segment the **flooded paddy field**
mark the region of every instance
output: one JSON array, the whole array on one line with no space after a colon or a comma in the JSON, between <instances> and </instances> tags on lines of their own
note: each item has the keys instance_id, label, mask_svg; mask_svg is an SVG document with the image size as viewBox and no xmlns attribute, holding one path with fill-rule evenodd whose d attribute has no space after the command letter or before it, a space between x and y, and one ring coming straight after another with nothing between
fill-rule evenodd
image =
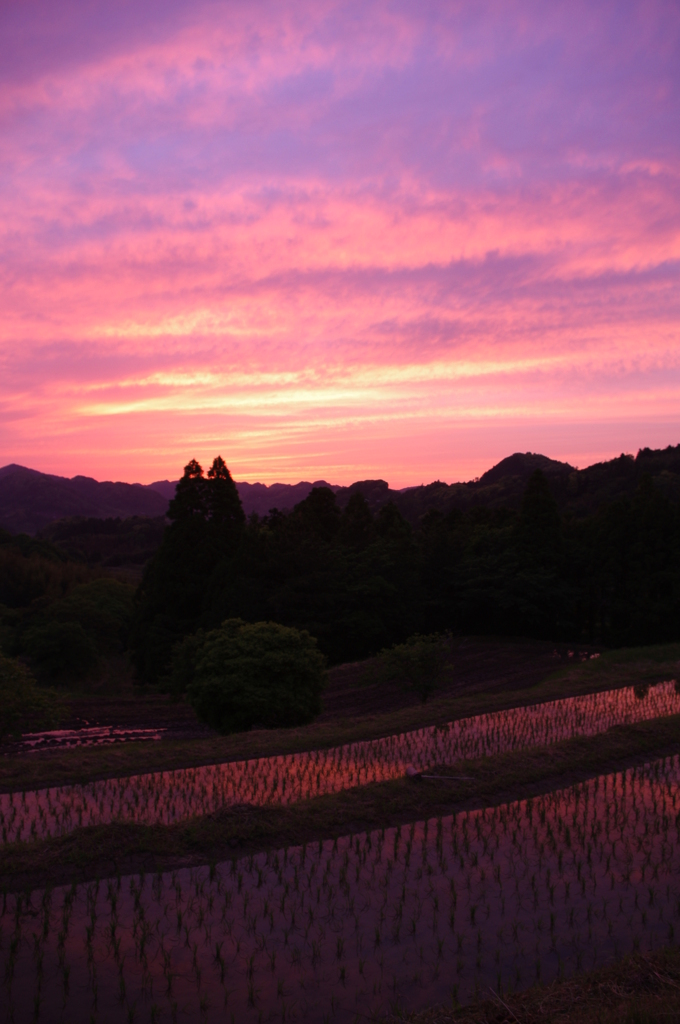
<instances>
[{"instance_id":1,"label":"flooded paddy field","mask_svg":"<svg viewBox=\"0 0 680 1024\"><path fill-rule=\"evenodd\" d=\"M70 749L81 746L92 747L149 740L196 738L205 738L214 735L213 731L198 721L192 708L185 703L169 700L166 696L150 695L129 697L119 695L108 699L99 695L90 698L77 695L68 695L62 698L66 712L59 728L24 733L20 738L3 740L0 751L4 757Z\"/></svg>"},{"instance_id":2,"label":"flooded paddy field","mask_svg":"<svg viewBox=\"0 0 680 1024\"><path fill-rule=\"evenodd\" d=\"M402 777L409 766L418 771L430 766L552 744L579 736L594 736L613 727L680 713L680 694L674 680L652 686L623 688L480 715L381 739L352 743L336 748L183 769L0 796L0 833L3 843L63 835L79 827L121 821L168 824L217 811L224 806L246 803L256 805L289 804L345 789Z\"/></svg>"},{"instance_id":3,"label":"flooded paddy field","mask_svg":"<svg viewBox=\"0 0 680 1024\"><path fill-rule=\"evenodd\" d=\"M148 740L159 740L169 732L166 728L129 728L110 726L89 726L76 729L62 729L23 734L20 740L6 745L6 752L11 754L39 752L43 750L68 749L79 746L95 746L126 742L138 742Z\"/></svg>"},{"instance_id":4,"label":"flooded paddy field","mask_svg":"<svg viewBox=\"0 0 680 1024\"><path fill-rule=\"evenodd\" d=\"M597 778L539 798L269 853L205 868L122 878L3 897L0 907L1 953L5 990L0 1020L61 1022L178 1021L364 1021L399 1007L410 1010L440 1002L469 1001L479 993L517 989L673 941L680 927L680 757Z\"/></svg>"}]
</instances>

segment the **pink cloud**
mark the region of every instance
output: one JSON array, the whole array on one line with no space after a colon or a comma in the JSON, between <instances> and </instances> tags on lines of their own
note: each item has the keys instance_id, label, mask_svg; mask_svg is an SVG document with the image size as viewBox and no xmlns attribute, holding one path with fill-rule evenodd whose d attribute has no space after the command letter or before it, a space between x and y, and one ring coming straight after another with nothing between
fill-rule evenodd
<instances>
[{"instance_id":1,"label":"pink cloud","mask_svg":"<svg viewBox=\"0 0 680 1024\"><path fill-rule=\"evenodd\" d=\"M680 137L677 132L680 14L669 4L484 4L309 3L284 10L266 3L135 5L26 4L4 11L0 175L0 441L3 458L57 471L143 479L176 473L188 457L221 450L241 478L332 477L340 482L380 474L401 487L423 472L449 480L478 474L511 446L594 459L630 446L679 441Z\"/></svg>"}]
</instances>

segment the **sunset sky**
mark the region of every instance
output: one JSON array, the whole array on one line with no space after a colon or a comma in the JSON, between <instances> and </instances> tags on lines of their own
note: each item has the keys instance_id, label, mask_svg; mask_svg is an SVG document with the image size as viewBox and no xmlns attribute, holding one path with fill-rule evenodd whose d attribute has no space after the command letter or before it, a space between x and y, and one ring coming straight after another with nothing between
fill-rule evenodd
<instances>
[{"instance_id":1,"label":"sunset sky","mask_svg":"<svg viewBox=\"0 0 680 1024\"><path fill-rule=\"evenodd\" d=\"M582 466L628 451L680 443L680 4L673 2L387 2L139 0L7 0L0 14L0 466L14 461L46 472L142 482L177 476L191 456L207 462L219 451L237 479L267 482L324 478L336 484L380 476L394 486L471 479L513 451L535 451Z\"/></svg>"}]
</instances>

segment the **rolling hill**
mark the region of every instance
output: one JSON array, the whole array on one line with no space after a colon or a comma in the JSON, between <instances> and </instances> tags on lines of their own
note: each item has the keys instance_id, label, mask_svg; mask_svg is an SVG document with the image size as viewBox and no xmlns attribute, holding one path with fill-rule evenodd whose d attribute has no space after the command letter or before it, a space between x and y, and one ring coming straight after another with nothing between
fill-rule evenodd
<instances>
[{"instance_id":1,"label":"rolling hill","mask_svg":"<svg viewBox=\"0 0 680 1024\"><path fill-rule=\"evenodd\" d=\"M391 489L384 479L358 481L347 487L328 484L325 480L293 484L236 483L246 514L266 515L270 509L290 510L315 487L328 486L335 492L339 506L344 507L354 492L361 492L374 512L388 502L393 501L407 519L415 525L431 509L444 514L454 509L519 507L528 478L538 468L547 476L561 512L579 517L590 514L601 505L633 494L645 475L671 500L680 502L680 445L660 450L641 449L636 456L626 455L581 469L536 453L515 453L499 462L475 481L447 484L440 481L399 490ZM84 475L68 479L13 464L0 468L0 527L12 533L35 534L57 520L76 518L102 519L164 516L177 482L162 479L149 485L97 481Z\"/></svg>"}]
</instances>

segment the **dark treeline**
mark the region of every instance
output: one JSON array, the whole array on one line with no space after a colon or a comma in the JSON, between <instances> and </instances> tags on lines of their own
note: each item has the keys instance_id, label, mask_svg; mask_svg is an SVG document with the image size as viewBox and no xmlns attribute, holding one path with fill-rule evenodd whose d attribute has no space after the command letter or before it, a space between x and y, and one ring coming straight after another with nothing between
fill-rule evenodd
<instances>
[{"instance_id":1,"label":"dark treeline","mask_svg":"<svg viewBox=\"0 0 680 1024\"><path fill-rule=\"evenodd\" d=\"M127 647L129 630L133 612L134 586L106 575L68 557L49 542L22 535L14 536L0 529L0 652L11 657L20 656L30 662L31 669L41 682L69 683L96 676L106 658L123 654Z\"/></svg>"},{"instance_id":2,"label":"dark treeline","mask_svg":"<svg viewBox=\"0 0 680 1024\"><path fill-rule=\"evenodd\" d=\"M166 522L165 516L151 517L136 516L125 518L117 517L101 518L81 516L58 520L40 532L39 539L47 541L68 559L84 563L91 567L116 568L124 565L128 571L134 566L142 566L152 557L162 542Z\"/></svg>"},{"instance_id":3,"label":"dark treeline","mask_svg":"<svg viewBox=\"0 0 680 1024\"><path fill-rule=\"evenodd\" d=\"M331 488L316 488L288 514L274 509L266 516L245 518L237 490L223 461L218 457L206 477L197 462L189 463L169 509L170 524L159 549L148 565L137 598L132 646L140 678L156 683L166 675L173 645L182 637L234 617L250 622L269 620L310 631L331 663L360 659L416 633L501 634L617 646L680 640L680 506L645 474L638 476L634 491L580 518L559 509L550 480L538 469L526 484L519 508L473 506L467 510L429 511L413 526L391 502L374 511L358 490L341 510Z\"/></svg>"}]
</instances>

